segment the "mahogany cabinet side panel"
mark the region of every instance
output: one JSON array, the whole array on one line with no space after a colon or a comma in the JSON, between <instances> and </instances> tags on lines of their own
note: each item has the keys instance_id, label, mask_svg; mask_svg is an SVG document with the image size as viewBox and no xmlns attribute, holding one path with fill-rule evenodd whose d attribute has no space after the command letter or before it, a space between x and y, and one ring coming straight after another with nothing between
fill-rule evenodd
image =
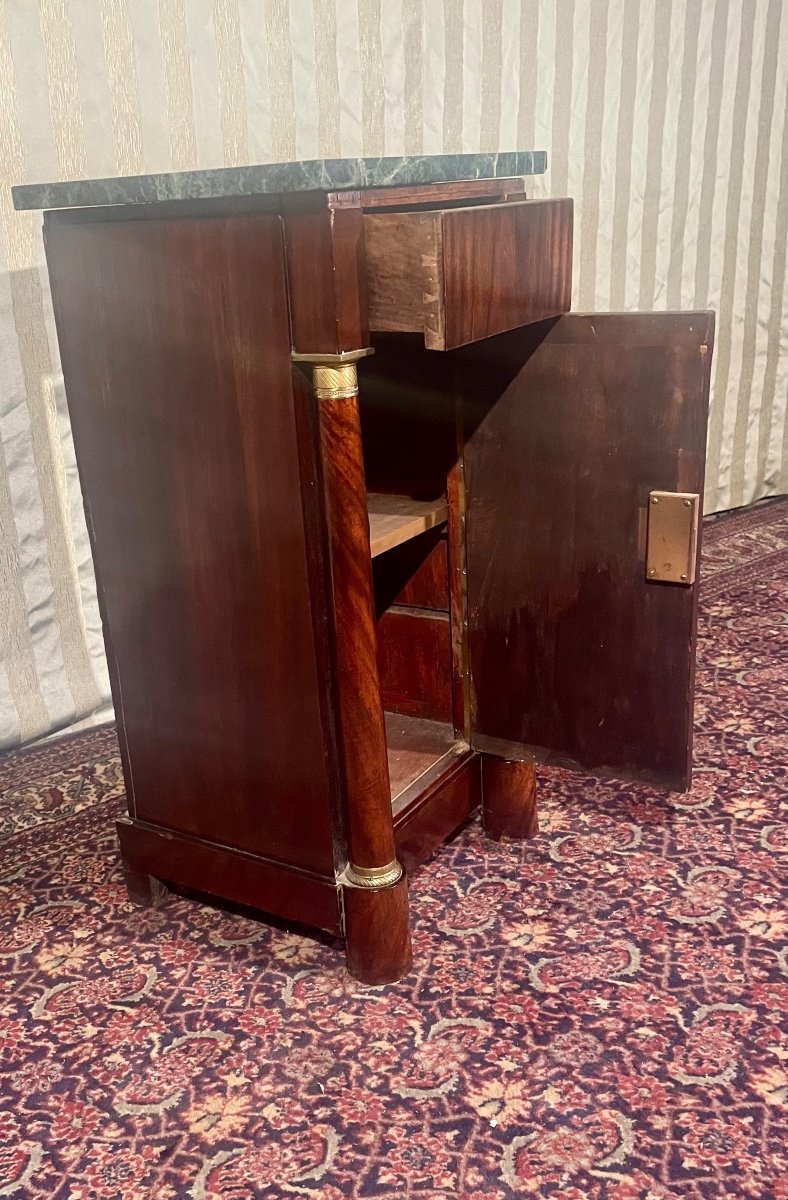
<instances>
[{"instance_id":1,"label":"mahogany cabinet side panel","mask_svg":"<svg viewBox=\"0 0 788 1200\"><path fill-rule=\"evenodd\" d=\"M478 748L497 738L613 773L640 773L672 786L687 786L690 774L697 587L648 582L645 570L645 518L650 489L702 493L713 316L707 313L569 316L517 331L461 351L457 360L465 392L469 640L473 707L473 742Z\"/></svg>"},{"instance_id":2,"label":"mahogany cabinet side panel","mask_svg":"<svg viewBox=\"0 0 788 1200\"><path fill-rule=\"evenodd\" d=\"M113 696L125 746L130 812L143 821L334 877L331 801L334 766L320 705L321 673L311 597L291 375L290 344L281 220L275 215L71 224L48 220L46 244L70 412L113 671Z\"/></svg>"}]
</instances>

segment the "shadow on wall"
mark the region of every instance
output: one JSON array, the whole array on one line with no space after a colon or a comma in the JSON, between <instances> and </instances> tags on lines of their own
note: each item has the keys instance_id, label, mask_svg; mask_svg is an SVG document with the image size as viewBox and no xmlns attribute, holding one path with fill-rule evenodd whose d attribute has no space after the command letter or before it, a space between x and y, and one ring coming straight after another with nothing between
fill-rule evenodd
<instances>
[{"instance_id":1,"label":"shadow on wall","mask_svg":"<svg viewBox=\"0 0 788 1200\"><path fill-rule=\"evenodd\" d=\"M94 576L54 331L46 274L35 267L7 273L0 313L0 450L0 749L11 747L107 710L109 687Z\"/></svg>"}]
</instances>

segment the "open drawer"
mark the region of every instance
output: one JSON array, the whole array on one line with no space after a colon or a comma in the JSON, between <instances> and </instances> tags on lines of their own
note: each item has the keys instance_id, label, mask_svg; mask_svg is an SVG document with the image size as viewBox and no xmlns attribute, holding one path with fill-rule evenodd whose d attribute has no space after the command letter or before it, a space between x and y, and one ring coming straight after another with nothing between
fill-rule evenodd
<instances>
[{"instance_id":1,"label":"open drawer","mask_svg":"<svg viewBox=\"0 0 788 1200\"><path fill-rule=\"evenodd\" d=\"M571 302L573 203L571 199L528 200L470 207L400 212L367 212L364 216L367 283L370 329L375 332L423 332L427 348L446 350L569 311Z\"/></svg>"}]
</instances>

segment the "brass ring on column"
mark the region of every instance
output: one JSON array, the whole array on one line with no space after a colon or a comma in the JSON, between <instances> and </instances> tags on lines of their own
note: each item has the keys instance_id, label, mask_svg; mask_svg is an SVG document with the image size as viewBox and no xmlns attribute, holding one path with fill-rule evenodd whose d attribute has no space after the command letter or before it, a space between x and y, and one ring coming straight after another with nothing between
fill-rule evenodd
<instances>
[{"instance_id":1,"label":"brass ring on column","mask_svg":"<svg viewBox=\"0 0 788 1200\"><path fill-rule=\"evenodd\" d=\"M397 882L402 876L402 867L398 861L394 860L384 866L368 868L359 867L349 863L344 873L344 882L352 886L364 888L381 888L389 886Z\"/></svg>"}]
</instances>

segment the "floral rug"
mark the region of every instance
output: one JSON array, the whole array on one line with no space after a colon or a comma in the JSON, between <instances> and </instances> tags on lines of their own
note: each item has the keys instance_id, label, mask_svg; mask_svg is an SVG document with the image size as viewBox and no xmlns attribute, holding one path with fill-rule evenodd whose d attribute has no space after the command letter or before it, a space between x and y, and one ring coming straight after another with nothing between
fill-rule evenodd
<instances>
[{"instance_id":1,"label":"floral rug","mask_svg":"<svg viewBox=\"0 0 788 1200\"><path fill-rule=\"evenodd\" d=\"M695 785L687 797L550 770L541 778L542 835L526 845L487 843L474 823L423 868L412 884L416 969L398 986L368 990L349 980L337 947L175 897L157 912L132 908L121 883L113 824L124 791L113 733L103 729L4 759L0 808L0 1056L0 1197L95 1200L303 1197L460 1197L471 1200L534 1196L576 1200L734 1197L787 1200L788 968L786 889L788 758L788 500L707 522L699 657Z\"/></svg>"}]
</instances>

